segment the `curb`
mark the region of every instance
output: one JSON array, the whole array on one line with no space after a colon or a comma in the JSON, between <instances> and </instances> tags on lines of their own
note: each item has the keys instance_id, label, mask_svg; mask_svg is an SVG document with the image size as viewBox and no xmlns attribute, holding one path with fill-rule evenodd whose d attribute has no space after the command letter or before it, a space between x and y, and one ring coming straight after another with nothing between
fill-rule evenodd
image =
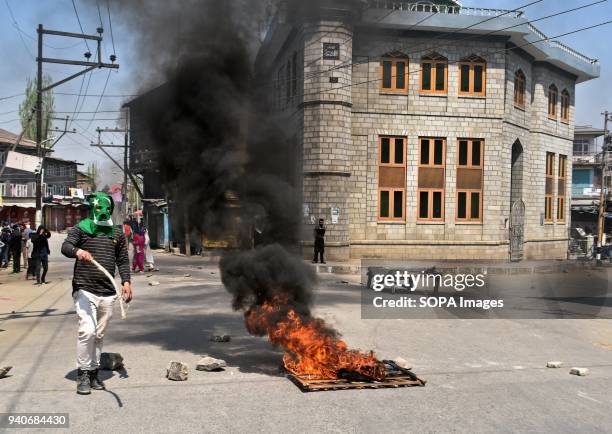
<instances>
[{"instance_id":1,"label":"curb","mask_svg":"<svg viewBox=\"0 0 612 434\"><path fill-rule=\"evenodd\" d=\"M612 268L612 264L608 263L598 266L591 262L584 262L565 262L553 265L539 265L520 267L505 267L498 264L494 265L470 266L451 266L444 264L435 267L436 271L446 274L477 274L500 275L521 275L544 274L551 274L579 270L599 270ZM315 269L316 273L323 274L362 274L362 265L318 265L312 264L311 266ZM414 268L413 263L409 268Z\"/></svg>"}]
</instances>

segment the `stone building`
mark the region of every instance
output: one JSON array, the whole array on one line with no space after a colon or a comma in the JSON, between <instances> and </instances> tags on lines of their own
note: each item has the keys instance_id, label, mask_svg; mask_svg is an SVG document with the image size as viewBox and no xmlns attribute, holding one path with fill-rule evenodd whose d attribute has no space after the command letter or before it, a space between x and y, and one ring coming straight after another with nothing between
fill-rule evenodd
<instances>
[{"instance_id":1,"label":"stone building","mask_svg":"<svg viewBox=\"0 0 612 434\"><path fill-rule=\"evenodd\" d=\"M308 257L312 244L312 226L319 217L327 218L327 257L339 260L354 258L450 259L566 258L568 238L575 85L599 76L599 64L559 42L550 41L518 11L465 8L452 1L437 2L331 0L323 2L298 2L301 6L282 5L259 52L255 68L271 88L271 102L296 132L301 155L296 160L304 176L297 181L303 193L304 213L303 250Z\"/></svg>"}]
</instances>

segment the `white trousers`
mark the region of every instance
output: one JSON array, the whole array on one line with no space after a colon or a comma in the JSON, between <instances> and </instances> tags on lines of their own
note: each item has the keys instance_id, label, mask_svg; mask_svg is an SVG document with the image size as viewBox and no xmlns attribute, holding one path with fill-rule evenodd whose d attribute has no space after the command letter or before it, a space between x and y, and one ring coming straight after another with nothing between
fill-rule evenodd
<instances>
[{"instance_id":1,"label":"white trousers","mask_svg":"<svg viewBox=\"0 0 612 434\"><path fill-rule=\"evenodd\" d=\"M117 297L116 295L103 297L95 295L86 291L80 290L73 294L78 320L77 355L77 368L84 370L94 370L99 368L103 342L104 333L112 314L114 304Z\"/></svg>"}]
</instances>

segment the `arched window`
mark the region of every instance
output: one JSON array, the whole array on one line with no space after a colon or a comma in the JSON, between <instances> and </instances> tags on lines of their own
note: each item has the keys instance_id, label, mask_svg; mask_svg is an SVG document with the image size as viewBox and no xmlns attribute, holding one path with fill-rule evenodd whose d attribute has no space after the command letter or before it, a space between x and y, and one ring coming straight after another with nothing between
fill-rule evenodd
<instances>
[{"instance_id":1,"label":"arched window","mask_svg":"<svg viewBox=\"0 0 612 434\"><path fill-rule=\"evenodd\" d=\"M486 62L481 58L475 55L472 55L459 61L459 96L484 96L486 92Z\"/></svg>"},{"instance_id":2,"label":"arched window","mask_svg":"<svg viewBox=\"0 0 612 434\"><path fill-rule=\"evenodd\" d=\"M565 89L564 89L561 94L561 118L562 122L569 123L570 117L569 109L570 105L570 97L569 92Z\"/></svg>"},{"instance_id":3,"label":"arched window","mask_svg":"<svg viewBox=\"0 0 612 434\"><path fill-rule=\"evenodd\" d=\"M446 57L434 52L434 53L423 57L421 63L421 82L420 89L423 94L447 94L448 61Z\"/></svg>"},{"instance_id":4,"label":"arched window","mask_svg":"<svg viewBox=\"0 0 612 434\"><path fill-rule=\"evenodd\" d=\"M526 81L525 74L520 69L515 73L514 82L514 103L516 107L525 108L525 85Z\"/></svg>"},{"instance_id":5,"label":"arched window","mask_svg":"<svg viewBox=\"0 0 612 434\"><path fill-rule=\"evenodd\" d=\"M548 90L548 117L552 119L556 119L557 115L557 107L558 91L556 86L553 83Z\"/></svg>"}]
</instances>

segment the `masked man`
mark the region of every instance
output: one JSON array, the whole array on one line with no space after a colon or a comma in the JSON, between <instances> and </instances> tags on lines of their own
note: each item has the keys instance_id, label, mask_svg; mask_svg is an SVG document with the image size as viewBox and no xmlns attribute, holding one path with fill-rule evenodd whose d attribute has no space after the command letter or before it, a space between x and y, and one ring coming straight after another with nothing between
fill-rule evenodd
<instances>
[{"instance_id":1,"label":"masked man","mask_svg":"<svg viewBox=\"0 0 612 434\"><path fill-rule=\"evenodd\" d=\"M93 193L86 198L90 208L89 218L83 220L69 231L60 251L67 257L76 259L72 283L73 289L72 295L74 300L78 317L77 360L77 394L91 394L91 389L100 390L104 389L104 385L97 375L100 361L104 333L112 313L114 303L121 294L117 294L112 283L90 262L93 258L113 276L118 268L123 288L123 296L126 302L131 301L132 295L130 282L129 259L126 239L120 227L115 228L111 219L114 203L111 197L104 193Z\"/></svg>"}]
</instances>

